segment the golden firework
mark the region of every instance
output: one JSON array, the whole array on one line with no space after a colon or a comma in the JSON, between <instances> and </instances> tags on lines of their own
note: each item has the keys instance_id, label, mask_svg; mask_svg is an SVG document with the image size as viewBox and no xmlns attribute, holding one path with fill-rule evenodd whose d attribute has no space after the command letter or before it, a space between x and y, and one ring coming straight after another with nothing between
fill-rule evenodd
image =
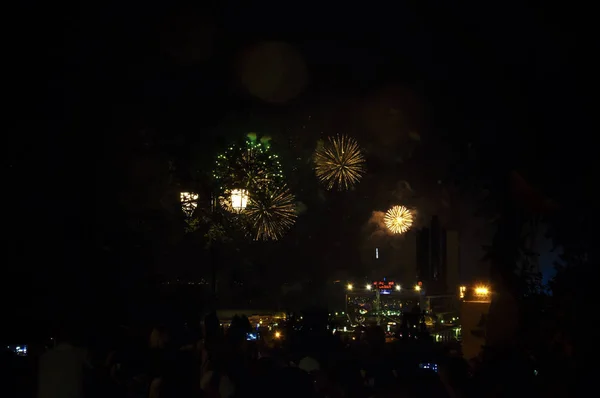
<instances>
[{"instance_id":1,"label":"golden firework","mask_svg":"<svg viewBox=\"0 0 600 398\"><path fill-rule=\"evenodd\" d=\"M285 234L294 224L297 216L296 214L295 197L285 185L274 190L251 196L250 200L246 208L245 213L255 240L277 240Z\"/></svg>"},{"instance_id":2,"label":"golden firework","mask_svg":"<svg viewBox=\"0 0 600 398\"><path fill-rule=\"evenodd\" d=\"M409 230L413 223L413 215L411 211L405 207L400 205L398 205L393 207L387 211L384 217L384 221L387 228L394 234L401 234Z\"/></svg>"},{"instance_id":3,"label":"golden firework","mask_svg":"<svg viewBox=\"0 0 600 398\"><path fill-rule=\"evenodd\" d=\"M221 196L226 196L230 195L226 191L234 188L245 189L252 191L259 189L266 185L272 184L279 185L283 180L283 174L281 165L278 159L278 155L271 153L268 146L268 142L256 142L248 140L241 145L233 145L223 154L218 155L213 174L215 180L220 187L221 191ZM227 208L226 203L223 207Z\"/></svg>"},{"instance_id":4,"label":"golden firework","mask_svg":"<svg viewBox=\"0 0 600 398\"><path fill-rule=\"evenodd\" d=\"M323 183L327 189L347 190L359 182L365 171L365 159L356 140L350 137L343 135L338 135L334 137L328 137L327 142L316 150L315 155L315 168L317 177L321 183Z\"/></svg>"}]
</instances>

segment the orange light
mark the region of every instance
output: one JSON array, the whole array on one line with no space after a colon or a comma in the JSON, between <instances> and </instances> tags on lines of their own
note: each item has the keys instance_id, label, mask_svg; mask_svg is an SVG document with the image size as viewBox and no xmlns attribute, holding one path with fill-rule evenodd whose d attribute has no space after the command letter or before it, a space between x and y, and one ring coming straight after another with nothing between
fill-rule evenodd
<instances>
[{"instance_id":1,"label":"orange light","mask_svg":"<svg viewBox=\"0 0 600 398\"><path fill-rule=\"evenodd\" d=\"M484 296L489 294L489 290L488 288L483 286L480 286L475 288L475 294L480 296Z\"/></svg>"}]
</instances>

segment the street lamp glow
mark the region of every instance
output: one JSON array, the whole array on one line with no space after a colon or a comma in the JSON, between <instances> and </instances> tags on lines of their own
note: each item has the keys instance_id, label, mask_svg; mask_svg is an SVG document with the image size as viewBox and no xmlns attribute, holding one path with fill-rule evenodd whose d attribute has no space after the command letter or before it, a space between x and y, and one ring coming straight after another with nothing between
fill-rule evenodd
<instances>
[{"instance_id":1,"label":"street lamp glow","mask_svg":"<svg viewBox=\"0 0 600 398\"><path fill-rule=\"evenodd\" d=\"M278 339L281 337L281 333L278 331L277 331L274 336L277 340Z\"/></svg>"},{"instance_id":2,"label":"street lamp glow","mask_svg":"<svg viewBox=\"0 0 600 398\"><path fill-rule=\"evenodd\" d=\"M196 208L198 203L197 203L199 195L197 193L189 192L180 192L180 200L183 212L185 213L187 217L191 217L194 212Z\"/></svg>"},{"instance_id":3,"label":"street lamp glow","mask_svg":"<svg viewBox=\"0 0 600 398\"><path fill-rule=\"evenodd\" d=\"M237 212L241 212L246 208L248 201L248 191L243 189L233 189L231 192L231 204L233 209Z\"/></svg>"},{"instance_id":4,"label":"street lamp glow","mask_svg":"<svg viewBox=\"0 0 600 398\"><path fill-rule=\"evenodd\" d=\"M481 296L485 296L489 294L489 290L488 288L483 286L480 286L475 288L475 294Z\"/></svg>"},{"instance_id":5,"label":"street lamp glow","mask_svg":"<svg viewBox=\"0 0 600 398\"><path fill-rule=\"evenodd\" d=\"M371 290L372 288L373 287L369 284L367 284L366 287L367 290Z\"/></svg>"},{"instance_id":6,"label":"street lamp glow","mask_svg":"<svg viewBox=\"0 0 600 398\"><path fill-rule=\"evenodd\" d=\"M401 290L401 286L400 285L396 285L395 288L396 291L400 291Z\"/></svg>"},{"instance_id":7,"label":"street lamp glow","mask_svg":"<svg viewBox=\"0 0 600 398\"><path fill-rule=\"evenodd\" d=\"M348 284L347 286L347 290L352 290L353 289L353 285L352 284Z\"/></svg>"},{"instance_id":8,"label":"street lamp glow","mask_svg":"<svg viewBox=\"0 0 600 398\"><path fill-rule=\"evenodd\" d=\"M420 292L421 290L421 286L417 285L415 285L414 288L415 291Z\"/></svg>"}]
</instances>

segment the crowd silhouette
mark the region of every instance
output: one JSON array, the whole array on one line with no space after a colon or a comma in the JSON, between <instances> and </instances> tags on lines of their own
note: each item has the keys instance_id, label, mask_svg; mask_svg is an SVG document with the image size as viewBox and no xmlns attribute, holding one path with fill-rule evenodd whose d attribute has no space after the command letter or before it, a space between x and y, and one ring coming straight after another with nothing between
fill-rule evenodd
<instances>
[{"instance_id":1,"label":"crowd silhouette","mask_svg":"<svg viewBox=\"0 0 600 398\"><path fill-rule=\"evenodd\" d=\"M332 332L321 317L308 315L304 323L291 316L286 325L280 325L281 338L266 337L266 332L253 341L246 338L255 332L245 316L235 316L226 329L212 312L199 324L157 324L146 328L121 327L92 339L89 331L85 332L72 325L63 325L45 351L36 357L35 373L17 377L16 357L3 357L3 364L13 373L5 372L4 391L14 397L36 396L40 398L63 397L99 398L103 397L126 398L249 397L382 397L499 397L511 395L554 396L559 392L566 394L567 384L554 381L552 394L548 395L548 380L539 378L535 362L518 350L485 350L481 363L467 363L458 351L437 345L424 332L409 338L399 330L395 341L386 343L386 336L381 327L374 325L356 329L353 334Z\"/></svg>"}]
</instances>

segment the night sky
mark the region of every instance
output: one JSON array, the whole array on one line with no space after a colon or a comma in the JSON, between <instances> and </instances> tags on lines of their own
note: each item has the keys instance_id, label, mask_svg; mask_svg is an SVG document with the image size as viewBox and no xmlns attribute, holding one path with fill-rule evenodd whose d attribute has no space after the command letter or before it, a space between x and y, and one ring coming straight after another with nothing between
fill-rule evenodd
<instances>
[{"instance_id":1,"label":"night sky","mask_svg":"<svg viewBox=\"0 0 600 398\"><path fill-rule=\"evenodd\" d=\"M155 274L202 276L207 255L183 232L182 215L177 213L177 193L210 169L216 155L231 142L252 131L272 137L273 149L281 154L289 181L304 209L292 231L278 244L239 244L244 261L274 283L366 273L361 251L370 245L369 221L373 211L383 211L400 200L419 209L419 226L437 213L448 227L461 230L465 237L491 235L477 217L473 196L462 194L483 169L495 173L514 168L560 192L580 164L558 156L566 149L572 156L585 137L570 138L569 131L584 131L586 109L581 89L587 82L585 26L578 11L528 7L513 0L491 5L469 0L455 6L443 1L403 2L375 7L365 3L284 2L259 5L228 0L205 8L183 4L131 1L84 5L36 4L15 11L8 49L7 90L9 123L6 168L9 182L7 192L8 284L14 305L29 311L32 302L55 296L70 297L81 295L92 301L112 286L124 287ZM368 173L354 191L339 194L322 191L312 173L310 157L319 138L340 132L354 136L366 151ZM547 175L558 175L556 184L549 184ZM473 240L473 251L479 250L480 242ZM22 288L14 293L16 279Z\"/></svg>"}]
</instances>

